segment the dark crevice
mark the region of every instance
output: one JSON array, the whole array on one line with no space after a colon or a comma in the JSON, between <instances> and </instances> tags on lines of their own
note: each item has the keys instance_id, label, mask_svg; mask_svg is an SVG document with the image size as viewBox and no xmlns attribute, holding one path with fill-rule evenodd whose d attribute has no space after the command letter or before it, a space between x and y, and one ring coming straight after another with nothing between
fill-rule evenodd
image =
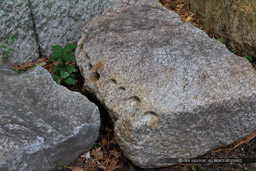
<instances>
[{"instance_id":1,"label":"dark crevice","mask_svg":"<svg viewBox=\"0 0 256 171\"><path fill-rule=\"evenodd\" d=\"M92 64L89 64L89 69L90 71L93 67Z\"/></svg>"},{"instance_id":2,"label":"dark crevice","mask_svg":"<svg viewBox=\"0 0 256 171\"><path fill-rule=\"evenodd\" d=\"M123 87L119 87L118 90L126 91L125 90L125 88Z\"/></svg>"},{"instance_id":3,"label":"dark crevice","mask_svg":"<svg viewBox=\"0 0 256 171\"><path fill-rule=\"evenodd\" d=\"M141 102L140 98L136 96L133 96L127 99L128 100L133 100L139 102Z\"/></svg>"},{"instance_id":4,"label":"dark crevice","mask_svg":"<svg viewBox=\"0 0 256 171\"><path fill-rule=\"evenodd\" d=\"M101 79L100 78L100 74L97 72L95 72L94 75L97 80Z\"/></svg>"},{"instance_id":5,"label":"dark crevice","mask_svg":"<svg viewBox=\"0 0 256 171\"><path fill-rule=\"evenodd\" d=\"M111 81L115 84L117 84L117 81L115 79L111 79Z\"/></svg>"},{"instance_id":6,"label":"dark crevice","mask_svg":"<svg viewBox=\"0 0 256 171\"><path fill-rule=\"evenodd\" d=\"M90 101L96 105L98 106L100 113L101 123L101 127L106 127L106 126L111 129L113 129L114 125L113 121L112 121L106 106L102 103L100 101L93 92L86 90L82 90L82 92L81 93L87 97L89 101Z\"/></svg>"},{"instance_id":7,"label":"dark crevice","mask_svg":"<svg viewBox=\"0 0 256 171\"><path fill-rule=\"evenodd\" d=\"M36 27L34 15L32 10L32 6L30 0L28 0L29 10L30 8L30 13L33 25L33 28L35 36L36 44L37 42L38 48L39 58L40 58L44 55L42 55L40 46L39 42L39 38L38 33Z\"/></svg>"},{"instance_id":8,"label":"dark crevice","mask_svg":"<svg viewBox=\"0 0 256 171\"><path fill-rule=\"evenodd\" d=\"M157 113L156 113L152 111L147 111L143 114L146 115L150 115L157 116L158 117Z\"/></svg>"}]
</instances>

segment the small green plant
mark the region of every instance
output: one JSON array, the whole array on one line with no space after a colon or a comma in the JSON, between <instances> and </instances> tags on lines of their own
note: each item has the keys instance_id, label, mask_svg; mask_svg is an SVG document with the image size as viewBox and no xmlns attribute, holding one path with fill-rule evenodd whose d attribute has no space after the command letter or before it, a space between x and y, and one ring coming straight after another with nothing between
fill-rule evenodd
<instances>
[{"instance_id":1,"label":"small green plant","mask_svg":"<svg viewBox=\"0 0 256 171\"><path fill-rule=\"evenodd\" d=\"M234 48L233 50L232 48L231 53L236 54L237 53Z\"/></svg>"},{"instance_id":2,"label":"small green plant","mask_svg":"<svg viewBox=\"0 0 256 171\"><path fill-rule=\"evenodd\" d=\"M251 64L253 60L253 58L251 56L244 56L244 58L246 58Z\"/></svg>"},{"instance_id":3,"label":"small green plant","mask_svg":"<svg viewBox=\"0 0 256 171\"><path fill-rule=\"evenodd\" d=\"M10 46L13 45L16 38L15 36L9 37L11 36L6 35L3 44L0 44L0 46L3 50L1 57L1 60L2 58L4 64L6 64L10 56L10 52L13 51L15 51L13 50L15 49Z\"/></svg>"},{"instance_id":4,"label":"small green plant","mask_svg":"<svg viewBox=\"0 0 256 171\"><path fill-rule=\"evenodd\" d=\"M217 40L224 44L225 44L225 42L222 38L218 38Z\"/></svg>"},{"instance_id":5,"label":"small green plant","mask_svg":"<svg viewBox=\"0 0 256 171\"><path fill-rule=\"evenodd\" d=\"M59 161L56 162L57 166L57 169L60 171L65 170L63 169L67 169L67 166L66 165L62 166L61 167L61 162Z\"/></svg>"},{"instance_id":6,"label":"small green plant","mask_svg":"<svg viewBox=\"0 0 256 171\"><path fill-rule=\"evenodd\" d=\"M51 51L52 49L52 56L49 60L50 62L55 61L59 62L58 63L53 69L52 78L59 84L65 83L70 85L74 85L76 81L75 82L73 73L76 72L76 68L69 64L72 62L75 62L74 54L73 50L78 46L73 44L69 44L64 47L64 48L59 45L56 45L52 46Z\"/></svg>"},{"instance_id":7,"label":"small green plant","mask_svg":"<svg viewBox=\"0 0 256 171\"><path fill-rule=\"evenodd\" d=\"M14 68L14 71L19 74L23 73L24 72L24 68L23 68L20 70L19 70L16 68Z\"/></svg>"},{"instance_id":8,"label":"small green plant","mask_svg":"<svg viewBox=\"0 0 256 171\"><path fill-rule=\"evenodd\" d=\"M196 169L194 165L191 166L192 171L196 171Z\"/></svg>"},{"instance_id":9,"label":"small green plant","mask_svg":"<svg viewBox=\"0 0 256 171\"><path fill-rule=\"evenodd\" d=\"M97 148L101 147L101 142L97 142L97 140L93 146L93 149L97 149Z\"/></svg>"}]
</instances>

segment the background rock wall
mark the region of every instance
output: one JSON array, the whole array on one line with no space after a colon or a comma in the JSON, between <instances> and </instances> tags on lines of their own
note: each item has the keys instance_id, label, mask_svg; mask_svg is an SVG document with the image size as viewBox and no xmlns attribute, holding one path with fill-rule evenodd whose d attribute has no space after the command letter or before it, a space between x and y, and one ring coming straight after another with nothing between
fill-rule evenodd
<instances>
[{"instance_id":1,"label":"background rock wall","mask_svg":"<svg viewBox=\"0 0 256 171\"><path fill-rule=\"evenodd\" d=\"M57 44L63 46L69 43L76 43L80 37L82 29L91 19L99 15L110 5L117 1L117 0L60 0L43 1L41 0L27 0L23 1L15 0L5 0L0 2L0 44L4 42L5 35L13 36L17 37L14 44L15 52L11 53L9 60L10 64L20 64L37 60L40 55L47 56L51 55L51 46ZM0 47L0 55L4 51Z\"/></svg>"},{"instance_id":2,"label":"background rock wall","mask_svg":"<svg viewBox=\"0 0 256 171\"><path fill-rule=\"evenodd\" d=\"M4 0L0 2L0 45L2 45L5 40L5 35L12 36L16 36L17 38L14 45L11 47L15 48L15 51L11 53L11 57L8 59L12 63L24 63L35 60L39 57L38 43L36 41L35 32L34 28L30 9L28 0L21 1L19 0ZM3 49L0 47L0 58L2 55Z\"/></svg>"},{"instance_id":3,"label":"background rock wall","mask_svg":"<svg viewBox=\"0 0 256 171\"><path fill-rule=\"evenodd\" d=\"M230 47L241 53L241 55L245 55L256 56L256 1L246 0L226 1L228 0L191 0L191 8L194 13L196 13L203 24L212 34L219 38L225 39L226 44Z\"/></svg>"},{"instance_id":4,"label":"background rock wall","mask_svg":"<svg viewBox=\"0 0 256 171\"><path fill-rule=\"evenodd\" d=\"M48 1L36 0L31 1L32 11L34 15L36 28L38 35L39 39L39 43L42 55L47 56L51 55L51 46L57 44L63 46L69 43L76 43L79 39L81 35L82 28L94 17L99 15L109 6L117 0L71 0L73 1L65 0L56 0Z\"/></svg>"}]
</instances>

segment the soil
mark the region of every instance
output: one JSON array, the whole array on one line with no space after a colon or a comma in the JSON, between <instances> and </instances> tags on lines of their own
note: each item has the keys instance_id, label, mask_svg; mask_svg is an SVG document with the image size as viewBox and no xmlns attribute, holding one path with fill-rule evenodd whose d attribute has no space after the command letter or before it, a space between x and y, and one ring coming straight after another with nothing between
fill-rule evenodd
<instances>
[{"instance_id":1,"label":"soil","mask_svg":"<svg viewBox=\"0 0 256 171\"><path fill-rule=\"evenodd\" d=\"M78 159L69 166L61 166L58 170L87 171L92 170L105 170L109 171L113 170L122 171L174 171L178 170L183 171L210 171L214 170L219 171L229 171L234 170L241 171L245 170L252 171L256 170L256 131L244 139L221 149L216 149L208 153L193 160L186 161L182 163L167 168L149 169L142 169L135 166L124 156L115 140L113 133L113 125L105 108L94 96L89 93L82 90L83 80L75 63L71 64L76 67L77 71L75 74L76 84L71 86L69 85L63 85L72 91L76 91L80 92L88 97L88 99L97 104L99 107L101 115L101 126L99 136L96 142L90 152L82 154ZM190 22L197 27L203 30L212 38L215 37L207 32L196 17L190 10L190 0L160 0L163 6L178 13L184 22ZM53 69L58 63L47 62L49 57L44 57L35 62L31 62L20 66L12 66L12 69L22 72L29 70L36 65L40 65L47 69L51 74Z\"/></svg>"}]
</instances>

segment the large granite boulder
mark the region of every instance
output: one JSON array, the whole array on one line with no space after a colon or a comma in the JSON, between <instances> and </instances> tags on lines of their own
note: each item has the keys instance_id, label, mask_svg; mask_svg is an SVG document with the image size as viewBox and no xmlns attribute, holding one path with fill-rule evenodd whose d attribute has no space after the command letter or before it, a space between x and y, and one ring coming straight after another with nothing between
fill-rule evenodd
<instances>
[{"instance_id":1,"label":"large granite boulder","mask_svg":"<svg viewBox=\"0 0 256 171\"><path fill-rule=\"evenodd\" d=\"M198 15L198 17L206 28L208 30L214 35L225 40L227 45L235 50L240 51L242 55L247 55L256 56L256 1L250 0L237 0L233 1L221 0L190 0L192 11Z\"/></svg>"},{"instance_id":2,"label":"large granite boulder","mask_svg":"<svg viewBox=\"0 0 256 171\"><path fill-rule=\"evenodd\" d=\"M97 137L100 124L99 112L97 107L86 99L87 98L79 93L70 91L64 87L58 85L52 80L50 75L45 69L38 67L33 70L20 75L0 64L0 75L1 79L0 86L0 171L33 171L37 170L50 171L56 169L56 162L60 161L62 165L68 164L75 160L82 152L89 151Z\"/></svg>"},{"instance_id":3,"label":"large granite boulder","mask_svg":"<svg viewBox=\"0 0 256 171\"><path fill-rule=\"evenodd\" d=\"M14 52L10 52L11 57L8 59L9 63L24 63L38 59L39 55L39 47L36 41L35 32L32 19L30 6L28 1L14 0L5 0L0 2L0 45L4 45L4 41L6 41L5 37L6 35L11 36L16 36L15 44L10 47L16 48ZM4 49L0 47L0 57L1 57ZM1 63L1 58L0 61Z\"/></svg>"},{"instance_id":4,"label":"large granite boulder","mask_svg":"<svg viewBox=\"0 0 256 171\"><path fill-rule=\"evenodd\" d=\"M169 166L175 163L173 158L193 158L201 155L213 149L230 144L246 136L256 130L256 72L247 60L231 53L219 41L211 39L202 31L188 23L183 23L177 14L164 8L152 0L122 0L105 11L102 15L86 25L76 51L76 57L77 63L85 80L84 88L95 95L107 109L114 123L115 138L126 156L135 164L141 167L146 168Z\"/></svg>"},{"instance_id":5,"label":"large granite boulder","mask_svg":"<svg viewBox=\"0 0 256 171\"><path fill-rule=\"evenodd\" d=\"M57 44L63 46L69 43L76 43L80 38L83 27L96 16L100 15L105 9L118 0L71 0L73 1L65 0L54 0L48 1L36 0L32 0L31 3L31 9L34 16L34 20L38 37L40 48L42 55L47 56L51 55L51 46Z\"/></svg>"}]
</instances>

